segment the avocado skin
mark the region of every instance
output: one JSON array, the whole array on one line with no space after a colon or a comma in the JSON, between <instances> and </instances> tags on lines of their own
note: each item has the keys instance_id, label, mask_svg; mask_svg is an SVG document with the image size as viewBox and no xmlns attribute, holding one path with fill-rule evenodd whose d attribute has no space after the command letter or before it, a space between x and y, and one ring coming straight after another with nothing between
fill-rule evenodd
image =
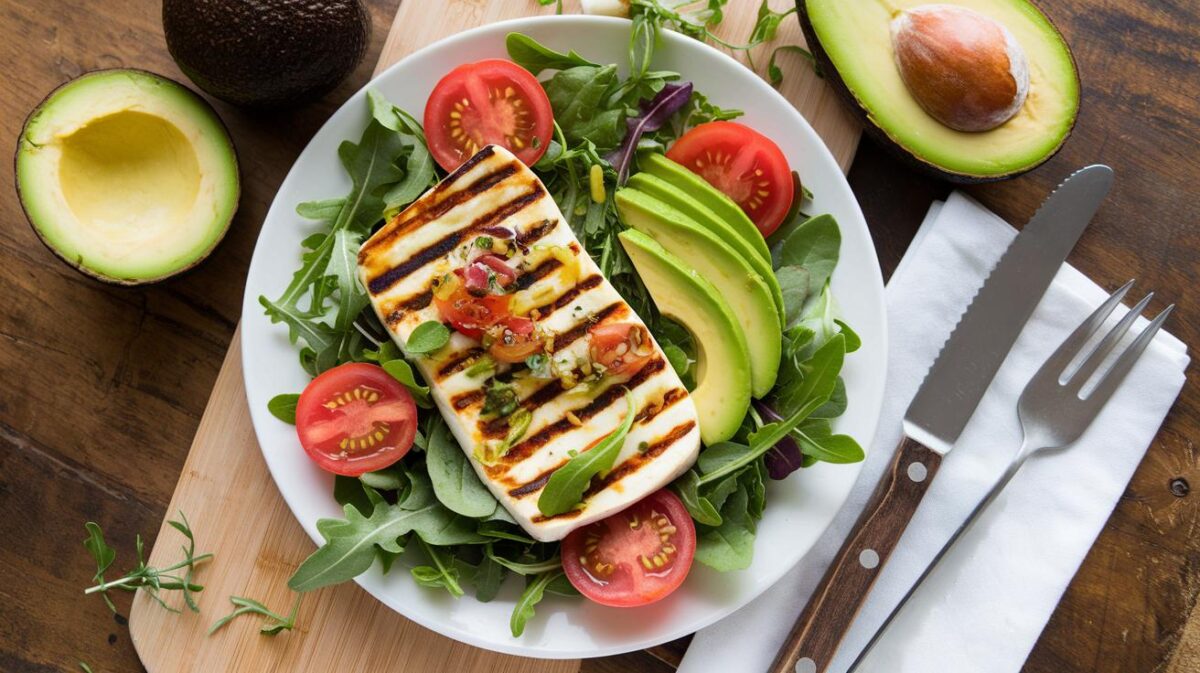
<instances>
[{"instance_id":1,"label":"avocado skin","mask_svg":"<svg viewBox=\"0 0 1200 673\"><path fill-rule=\"evenodd\" d=\"M13 156L13 175L17 198L27 222L43 246L68 266L87 278L114 286L133 287L155 283L189 272L208 258L225 237L237 213L237 206L233 209L219 234L205 253L188 265L161 277L136 280L111 276L92 270L75 259L65 256L43 233L36 225L22 195L21 183L18 177L17 164L24 143L18 140ZM46 94L23 120L21 137L35 116L42 114L51 98L63 88L85 78L100 77L125 71L140 73L175 84L192 96L195 102L208 110L224 132L224 137L234 158L237 189L233 197L235 204L240 203L241 191L241 176L237 169L240 160L226 124L209 102L176 80L157 73L138 68L115 68L90 71L63 83Z\"/></svg>"},{"instance_id":2,"label":"avocado skin","mask_svg":"<svg viewBox=\"0 0 1200 673\"><path fill-rule=\"evenodd\" d=\"M818 67L818 72L853 111L867 133L894 156L906 164L929 176L957 184L979 184L997 182L1020 176L1040 166L1057 154L1073 133L1074 123L1055 149L1047 154L1039 161L1003 174L988 176L978 176L946 170L922 159L894 140L872 120L858 99L846 84L821 45L807 12L807 0L796 0L797 14L808 48ZM1037 9L1057 31L1057 26L1039 5L1031 0L1026 1ZM1078 67L1071 53L1072 68L1078 77ZM1076 117L1082 113L1082 96Z\"/></svg>"},{"instance_id":3,"label":"avocado skin","mask_svg":"<svg viewBox=\"0 0 1200 673\"><path fill-rule=\"evenodd\" d=\"M370 17L360 0L162 0L162 20L168 49L181 70L200 88L218 98L242 107L267 108L299 103L319 98L342 82L363 59L370 36Z\"/></svg>"}]
</instances>

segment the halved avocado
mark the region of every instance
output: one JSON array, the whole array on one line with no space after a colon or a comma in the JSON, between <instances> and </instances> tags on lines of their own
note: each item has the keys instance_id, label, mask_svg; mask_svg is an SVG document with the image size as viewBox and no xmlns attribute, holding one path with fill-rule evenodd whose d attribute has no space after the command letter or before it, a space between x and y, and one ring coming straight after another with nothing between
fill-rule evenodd
<instances>
[{"instance_id":1,"label":"halved avocado","mask_svg":"<svg viewBox=\"0 0 1200 673\"><path fill-rule=\"evenodd\" d=\"M903 11L932 4L927 0L796 0L807 43L827 79L864 119L867 131L908 162L943 179L959 183L986 182L1013 177L1037 167L1055 154L1072 132L1079 106L1080 85L1075 62L1066 41L1051 21L1031 0L935 0L936 4L961 6L978 12L1006 27L1028 58L1029 94L1015 116L994 129L975 132L956 131L931 116L912 95L898 69L892 42L891 21Z\"/></svg>"},{"instance_id":2,"label":"halved avocado","mask_svg":"<svg viewBox=\"0 0 1200 673\"><path fill-rule=\"evenodd\" d=\"M734 310L733 315L742 332L749 351L752 396L763 397L773 388L779 369L782 337L778 313L767 284L746 260L717 236L667 204L635 189L623 188L616 192L615 201L618 212L624 224L651 237L710 283Z\"/></svg>"},{"instance_id":3,"label":"halved avocado","mask_svg":"<svg viewBox=\"0 0 1200 673\"><path fill-rule=\"evenodd\" d=\"M755 272L763 279L771 293L779 315L781 329L784 324L785 312L781 289L769 261L761 258L755 248L733 230L732 226L693 196L656 176L645 172L640 172L630 177L625 185L655 198L678 210L698 224L707 229L728 245L752 266Z\"/></svg>"},{"instance_id":4,"label":"halved avocado","mask_svg":"<svg viewBox=\"0 0 1200 673\"><path fill-rule=\"evenodd\" d=\"M702 178L685 167L669 159L665 155L654 153L641 156L638 161L643 171L659 178L683 191L724 220L736 233L754 249L763 260L769 262L771 257L763 236L744 212L737 204Z\"/></svg>"},{"instance_id":5,"label":"halved avocado","mask_svg":"<svg viewBox=\"0 0 1200 673\"><path fill-rule=\"evenodd\" d=\"M751 392L749 355L745 338L729 305L711 283L647 235L635 230L625 230L619 234L619 238L660 312L691 332L697 345L696 384L690 395L696 407L702 441L709 446L732 438L739 428L749 408Z\"/></svg>"},{"instance_id":6,"label":"halved avocado","mask_svg":"<svg viewBox=\"0 0 1200 673\"><path fill-rule=\"evenodd\" d=\"M33 229L52 252L83 273L106 282L129 285L148 283L177 274L202 261L225 235L237 207L240 187L236 153L225 127L208 103L177 82L140 70L118 69L91 72L56 89L28 116L17 145L16 179L20 200Z\"/></svg>"}]
</instances>

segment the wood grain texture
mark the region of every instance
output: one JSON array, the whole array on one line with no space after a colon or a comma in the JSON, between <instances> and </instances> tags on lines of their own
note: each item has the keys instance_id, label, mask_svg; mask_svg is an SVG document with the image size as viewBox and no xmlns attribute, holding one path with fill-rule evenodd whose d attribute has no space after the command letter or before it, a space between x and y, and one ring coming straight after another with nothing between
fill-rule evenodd
<instances>
[{"instance_id":1,"label":"wood grain texture","mask_svg":"<svg viewBox=\"0 0 1200 673\"><path fill-rule=\"evenodd\" d=\"M816 673L825 671L838 649L842 640L870 592L879 573L900 540L940 467L942 456L913 439L902 437L890 465L799 617L770 668L768 673L793 673L803 658L814 662Z\"/></svg>"},{"instance_id":2,"label":"wood grain texture","mask_svg":"<svg viewBox=\"0 0 1200 673\"><path fill-rule=\"evenodd\" d=\"M0 662L5 673L77 672L80 659L98 673L136 671L140 667L126 630L100 602L80 595L95 569L81 548L84 520L101 522L125 566L137 532L153 534L161 521L239 316L243 283L259 225L285 172L316 129L347 96L368 80L398 0L366 0L375 23L369 56L347 83L318 103L276 114L250 114L215 102L240 151L244 190L239 213L227 239L201 267L180 278L148 288L115 289L84 279L51 257L26 225L11 188L0 204L0 423ZM1136 275L1164 301L1179 301L1182 309L1167 326L1188 344L1200 344L1200 321L1195 319L1200 251L1195 199L1200 170L1200 9L1193 0L1118 3L1109 0L1043 0L1042 4L1074 45L1084 81L1084 102L1077 130L1060 155L1039 170L1010 183L971 188L971 194L1016 223L1025 220L1051 186L1078 165L1101 160L1118 170L1117 186L1070 261L1110 289ZM1025 666L1029 673L1192 673L1200 648L1200 497L1200 452L1200 392L1193 367L1183 394ZM0 61L6 64L5 96L0 96L0 129L10 150L26 114L51 88L88 69L119 66L144 67L187 82L166 53L155 0L0 2ZM866 214L886 277L907 248L931 199L946 195L948 186L910 172L871 142L865 142L849 178ZM687 644L682 640L646 653L584 661L583 673L665 673ZM12 163L0 161L0 183L12 185ZM788 72L804 66L797 57L787 56Z\"/></svg>"}]
</instances>

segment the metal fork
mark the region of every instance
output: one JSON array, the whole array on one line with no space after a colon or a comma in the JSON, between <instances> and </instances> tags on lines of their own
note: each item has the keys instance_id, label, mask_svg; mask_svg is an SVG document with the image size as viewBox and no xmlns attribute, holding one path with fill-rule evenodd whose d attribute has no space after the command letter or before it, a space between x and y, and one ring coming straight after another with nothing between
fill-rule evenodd
<instances>
[{"instance_id":1,"label":"metal fork","mask_svg":"<svg viewBox=\"0 0 1200 673\"><path fill-rule=\"evenodd\" d=\"M1018 402L1018 413L1023 435L1021 448L1003 475L940 550L926 569L885 620L846 672L853 673L867 657L898 613L932 572L954 544L998 496L1031 456L1037 453L1063 450L1081 436L1120 385L1174 308L1174 303L1160 312L1120 355L1098 381L1088 389L1087 385L1154 296L1152 291L1140 301L1103 337L1078 366L1070 367L1082 354L1083 350L1134 284L1133 279L1116 291L1064 341L1035 374L1023 391Z\"/></svg>"}]
</instances>

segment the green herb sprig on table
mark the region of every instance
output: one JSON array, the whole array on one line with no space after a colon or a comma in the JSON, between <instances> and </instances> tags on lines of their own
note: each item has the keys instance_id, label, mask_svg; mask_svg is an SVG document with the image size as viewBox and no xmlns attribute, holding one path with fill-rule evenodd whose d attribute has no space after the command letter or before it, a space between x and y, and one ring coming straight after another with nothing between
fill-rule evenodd
<instances>
[{"instance_id":1,"label":"green herb sprig on table","mask_svg":"<svg viewBox=\"0 0 1200 673\"><path fill-rule=\"evenodd\" d=\"M112 580L105 580L105 574L115 561L116 552L105 540L101 527L92 521L84 524L89 536L84 540L84 545L96 563L97 569L93 579L97 584L83 591L87 595L100 593L109 607L115 614L116 608L109 594L114 590L133 592L141 590L170 612L180 611L168 605L159 594L163 591L180 591L186 606L194 612L200 612L192 594L203 591L203 586L194 582L194 572L197 566L213 558L211 553L196 554L195 549L195 538L185 516L180 511L180 520L169 520L169 524L186 537L187 545L181 547L183 560L163 568L155 568L146 564L143 540L139 534L136 538L137 565L122 577Z\"/></svg>"},{"instance_id":2,"label":"green herb sprig on table","mask_svg":"<svg viewBox=\"0 0 1200 673\"><path fill-rule=\"evenodd\" d=\"M285 630L292 630L295 626L301 597L298 593L288 616L284 616L271 610L261 602L248 598L236 596L230 596L229 600L236 607L231 613L221 618L211 626L207 633L211 635L241 615L250 614L260 615L267 622L259 629L262 635L274 636Z\"/></svg>"}]
</instances>

